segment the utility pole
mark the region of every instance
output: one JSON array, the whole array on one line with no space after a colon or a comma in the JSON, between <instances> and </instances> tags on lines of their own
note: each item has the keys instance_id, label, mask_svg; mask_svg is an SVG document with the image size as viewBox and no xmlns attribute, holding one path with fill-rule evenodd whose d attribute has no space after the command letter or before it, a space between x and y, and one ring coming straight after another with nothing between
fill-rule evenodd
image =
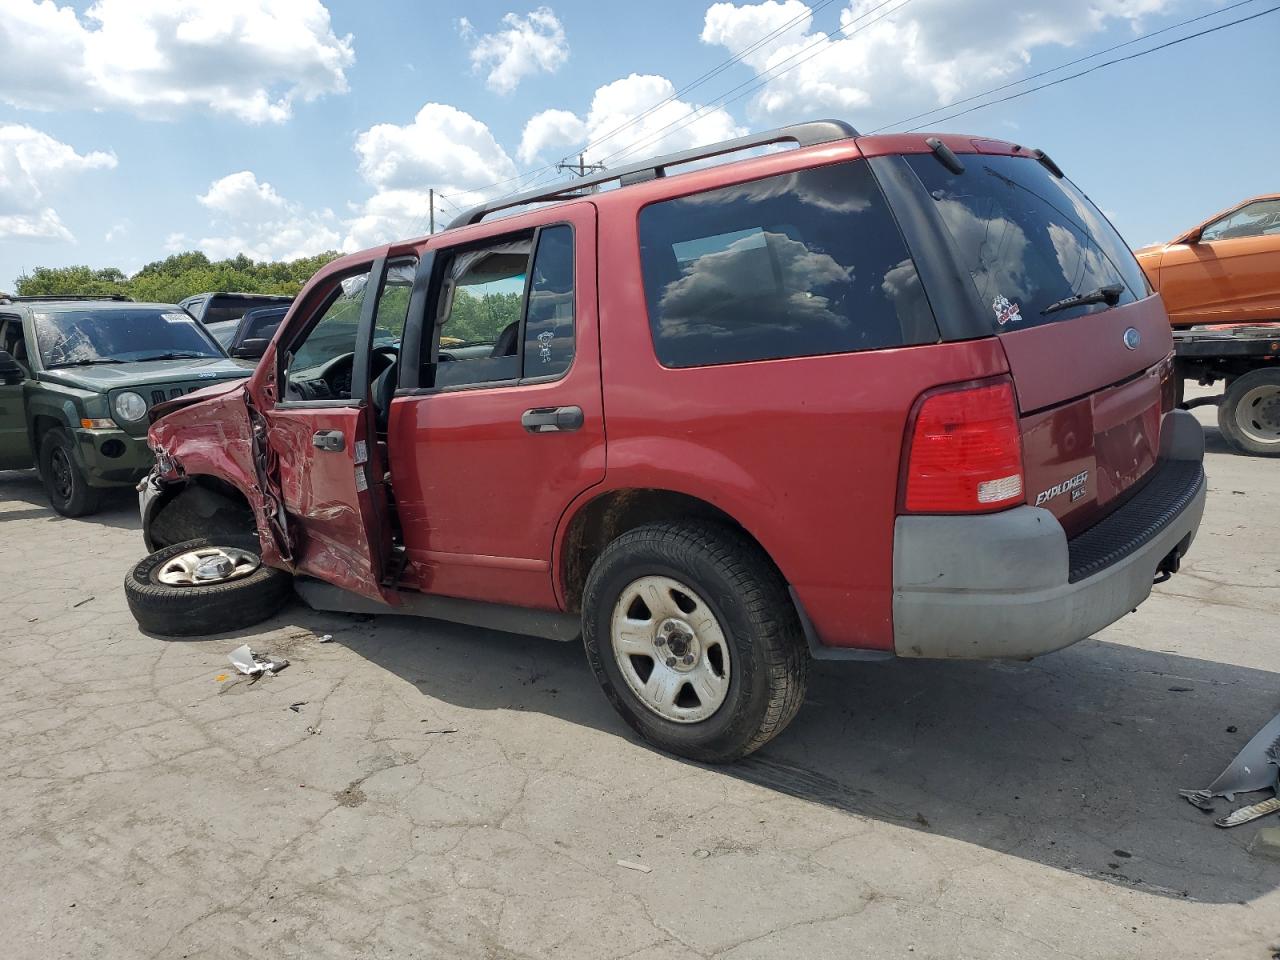
<instances>
[{"instance_id":1,"label":"utility pole","mask_svg":"<svg viewBox=\"0 0 1280 960\"><path fill-rule=\"evenodd\" d=\"M434 234L435 226L435 213L434 188L429 188L429 234Z\"/></svg>"},{"instance_id":2,"label":"utility pole","mask_svg":"<svg viewBox=\"0 0 1280 960\"><path fill-rule=\"evenodd\" d=\"M581 178L585 177L589 173L600 171L604 171L606 168L605 164L599 162L588 164L584 162L584 154L580 153L577 164L569 163L563 161L556 163L556 168L557 172L569 171Z\"/></svg>"}]
</instances>

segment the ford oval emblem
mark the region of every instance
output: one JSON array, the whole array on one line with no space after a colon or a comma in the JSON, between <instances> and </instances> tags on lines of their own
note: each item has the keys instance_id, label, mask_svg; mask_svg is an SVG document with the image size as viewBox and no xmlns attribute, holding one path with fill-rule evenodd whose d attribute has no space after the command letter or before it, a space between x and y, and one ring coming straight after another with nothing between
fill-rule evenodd
<instances>
[{"instance_id":1,"label":"ford oval emblem","mask_svg":"<svg viewBox=\"0 0 1280 960\"><path fill-rule=\"evenodd\" d=\"M1141 342L1141 333L1135 328L1131 327L1126 329L1123 335L1123 342L1126 348L1130 350L1136 350Z\"/></svg>"}]
</instances>

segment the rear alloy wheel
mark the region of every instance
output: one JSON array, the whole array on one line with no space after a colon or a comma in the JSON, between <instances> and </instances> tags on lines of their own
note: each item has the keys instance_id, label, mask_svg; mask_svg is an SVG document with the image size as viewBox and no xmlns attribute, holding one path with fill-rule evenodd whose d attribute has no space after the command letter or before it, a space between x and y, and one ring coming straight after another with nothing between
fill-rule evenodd
<instances>
[{"instance_id":1,"label":"rear alloy wheel","mask_svg":"<svg viewBox=\"0 0 1280 960\"><path fill-rule=\"evenodd\" d=\"M39 453L39 471L52 507L60 515L68 517L81 517L96 512L99 506L101 491L91 486L75 461L72 442L66 432L59 428L52 428L45 432L41 438Z\"/></svg>"},{"instance_id":2,"label":"rear alloy wheel","mask_svg":"<svg viewBox=\"0 0 1280 960\"><path fill-rule=\"evenodd\" d=\"M1273 457L1280 456L1280 369L1257 369L1234 379L1228 387L1218 408L1219 428L1229 445L1238 451L1252 455Z\"/></svg>"},{"instance_id":3,"label":"rear alloy wheel","mask_svg":"<svg viewBox=\"0 0 1280 960\"><path fill-rule=\"evenodd\" d=\"M286 572L262 565L257 538L220 537L182 542L155 552L130 569L124 583L128 605L140 627L149 633L171 636L193 636L229 632L261 622L279 610L289 595L293 578Z\"/></svg>"},{"instance_id":4,"label":"rear alloy wheel","mask_svg":"<svg viewBox=\"0 0 1280 960\"><path fill-rule=\"evenodd\" d=\"M704 762L728 762L749 754L783 730L799 709L806 687L808 656L797 615L780 575L757 545L736 529L718 524L693 521L653 523L628 532L607 546L590 570L583 597L583 634L588 660L607 696L626 721L645 739L675 754Z\"/></svg>"}]
</instances>

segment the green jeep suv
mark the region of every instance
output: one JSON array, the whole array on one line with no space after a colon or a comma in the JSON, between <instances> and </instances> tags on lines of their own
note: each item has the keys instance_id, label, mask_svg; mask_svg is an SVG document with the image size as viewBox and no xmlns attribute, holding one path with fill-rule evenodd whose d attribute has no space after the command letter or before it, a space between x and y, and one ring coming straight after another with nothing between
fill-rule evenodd
<instances>
[{"instance_id":1,"label":"green jeep suv","mask_svg":"<svg viewBox=\"0 0 1280 960\"><path fill-rule=\"evenodd\" d=\"M122 298L0 298L0 469L38 468L53 509L64 516L81 516L95 511L102 488L133 485L148 472L153 459L146 441L150 407L216 382L246 376L250 371L230 360L212 336L184 310L176 305L131 302Z\"/></svg>"}]
</instances>

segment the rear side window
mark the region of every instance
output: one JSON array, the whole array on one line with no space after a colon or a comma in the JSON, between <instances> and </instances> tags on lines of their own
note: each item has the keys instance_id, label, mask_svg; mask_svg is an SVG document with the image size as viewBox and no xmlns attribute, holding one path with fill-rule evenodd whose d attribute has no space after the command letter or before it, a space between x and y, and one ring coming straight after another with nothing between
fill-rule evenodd
<instances>
[{"instance_id":1,"label":"rear side window","mask_svg":"<svg viewBox=\"0 0 1280 960\"><path fill-rule=\"evenodd\" d=\"M527 378L556 377L566 372L574 357L574 277L572 228L567 225L557 225L542 230L539 235L526 310L523 376Z\"/></svg>"},{"instance_id":2,"label":"rear side window","mask_svg":"<svg viewBox=\"0 0 1280 960\"><path fill-rule=\"evenodd\" d=\"M994 332L1031 327L1107 309L1105 302L1066 306L1068 298L1086 296L1113 285L1122 288L1117 303L1129 303L1148 294L1145 277L1127 245L1098 209L1068 179L1056 177L1035 159L1005 156L963 155L964 173L953 174L930 154L908 156L906 160L930 193L982 301Z\"/></svg>"},{"instance_id":3,"label":"rear side window","mask_svg":"<svg viewBox=\"0 0 1280 960\"><path fill-rule=\"evenodd\" d=\"M640 212L639 229L645 290L657 358L666 367L685 367L850 352L936 341L937 329L914 264L885 201L864 161L855 161L773 177L650 205Z\"/></svg>"}]
</instances>

